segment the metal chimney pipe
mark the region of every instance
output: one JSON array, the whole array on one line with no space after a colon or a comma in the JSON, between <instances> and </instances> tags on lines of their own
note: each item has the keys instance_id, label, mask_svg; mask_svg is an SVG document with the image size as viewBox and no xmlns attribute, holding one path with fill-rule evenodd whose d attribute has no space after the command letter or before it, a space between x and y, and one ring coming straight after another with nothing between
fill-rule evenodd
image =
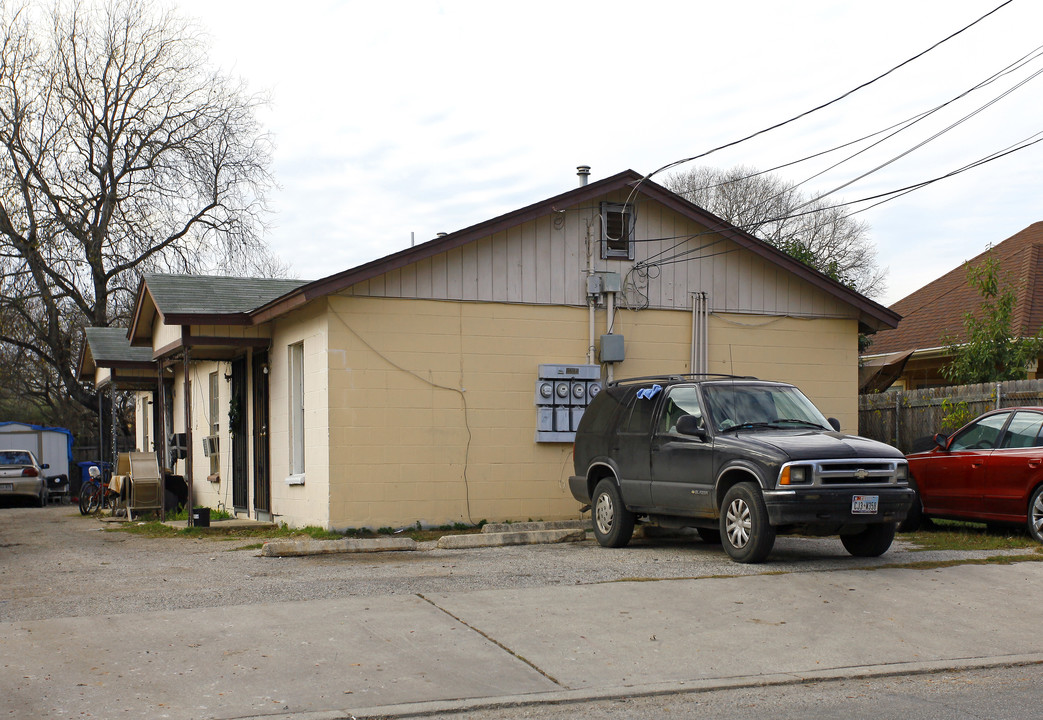
<instances>
[{"instance_id":1,"label":"metal chimney pipe","mask_svg":"<svg viewBox=\"0 0 1043 720\"><path fill-rule=\"evenodd\" d=\"M582 187L588 185L588 180L590 173L590 166L586 165L577 166L577 173L579 180L579 186Z\"/></svg>"}]
</instances>

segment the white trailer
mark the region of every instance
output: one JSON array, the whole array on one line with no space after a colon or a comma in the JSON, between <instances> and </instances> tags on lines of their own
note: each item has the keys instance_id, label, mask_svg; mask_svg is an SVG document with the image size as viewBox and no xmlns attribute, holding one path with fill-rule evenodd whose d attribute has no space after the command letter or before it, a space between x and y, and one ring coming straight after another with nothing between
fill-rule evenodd
<instances>
[{"instance_id":1,"label":"white trailer","mask_svg":"<svg viewBox=\"0 0 1043 720\"><path fill-rule=\"evenodd\" d=\"M62 428L46 427L17 422L0 422L0 450L28 450L34 454L40 463L49 465L43 474L48 480L48 487L52 495L68 496L70 485L70 467L72 459L73 436L69 430Z\"/></svg>"}]
</instances>

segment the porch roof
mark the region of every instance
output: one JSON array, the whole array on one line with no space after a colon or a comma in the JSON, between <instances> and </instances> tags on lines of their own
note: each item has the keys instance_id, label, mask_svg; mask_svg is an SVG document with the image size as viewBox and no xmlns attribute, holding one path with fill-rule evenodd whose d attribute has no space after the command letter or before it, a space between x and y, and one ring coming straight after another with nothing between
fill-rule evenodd
<instances>
[{"instance_id":1,"label":"porch roof","mask_svg":"<svg viewBox=\"0 0 1043 720\"><path fill-rule=\"evenodd\" d=\"M308 283L293 279L253 278L156 274L145 274L139 285L134 314L129 331L129 341L132 346L152 346L152 322L158 313L164 325L251 325L250 312Z\"/></svg>"},{"instance_id":2,"label":"porch roof","mask_svg":"<svg viewBox=\"0 0 1043 720\"><path fill-rule=\"evenodd\" d=\"M151 348L138 348L130 346L127 328L111 327L92 327L84 329L84 338L77 366L77 378L83 382L97 382L97 369L104 368L109 370L109 382L116 384L119 388L131 389L139 387L154 387L157 367L153 359Z\"/></svg>"}]
</instances>

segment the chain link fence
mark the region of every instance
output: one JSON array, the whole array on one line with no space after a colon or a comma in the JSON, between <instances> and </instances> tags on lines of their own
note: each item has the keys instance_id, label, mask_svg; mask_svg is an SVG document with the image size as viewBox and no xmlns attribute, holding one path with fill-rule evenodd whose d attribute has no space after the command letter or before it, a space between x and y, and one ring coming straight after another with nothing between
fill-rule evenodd
<instances>
[{"instance_id":1,"label":"chain link fence","mask_svg":"<svg viewBox=\"0 0 1043 720\"><path fill-rule=\"evenodd\" d=\"M1017 381L880 393L859 396L859 434L894 446L906 453L931 449L933 435L940 432L950 433L984 412L1004 407L1035 405L1043 405L1043 380L1023 380Z\"/></svg>"}]
</instances>

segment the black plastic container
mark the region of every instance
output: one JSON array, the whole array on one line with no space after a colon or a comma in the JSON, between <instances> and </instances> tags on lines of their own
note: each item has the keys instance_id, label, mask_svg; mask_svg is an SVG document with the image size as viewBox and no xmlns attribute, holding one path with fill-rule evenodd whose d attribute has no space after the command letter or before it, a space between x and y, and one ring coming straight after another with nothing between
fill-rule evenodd
<instances>
[{"instance_id":1,"label":"black plastic container","mask_svg":"<svg viewBox=\"0 0 1043 720\"><path fill-rule=\"evenodd\" d=\"M206 507L198 507L192 509L192 525L195 527L210 527L210 508Z\"/></svg>"}]
</instances>

